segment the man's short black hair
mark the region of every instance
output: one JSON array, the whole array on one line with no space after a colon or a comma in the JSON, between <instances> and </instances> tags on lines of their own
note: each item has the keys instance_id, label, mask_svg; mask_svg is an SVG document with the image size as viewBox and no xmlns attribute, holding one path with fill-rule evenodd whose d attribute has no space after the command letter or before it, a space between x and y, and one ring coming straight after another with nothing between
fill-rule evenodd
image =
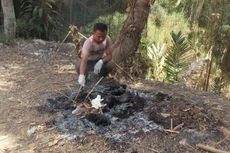
<instances>
[{"instance_id":1,"label":"man's short black hair","mask_svg":"<svg viewBox=\"0 0 230 153\"><path fill-rule=\"evenodd\" d=\"M102 32L107 32L107 25L103 23L96 23L94 26L93 30L94 32L98 30Z\"/></svg>"}]
</instances>

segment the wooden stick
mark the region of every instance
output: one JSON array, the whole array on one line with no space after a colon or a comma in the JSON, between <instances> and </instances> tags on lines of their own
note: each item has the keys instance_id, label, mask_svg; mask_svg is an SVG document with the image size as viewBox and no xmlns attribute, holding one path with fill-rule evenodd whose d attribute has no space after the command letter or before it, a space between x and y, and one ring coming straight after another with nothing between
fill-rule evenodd
<instances>
[{"instance_id":1,"label":"wooden stick","mask_svg":"<svg viewBox=\"0 0 230 153\"><path fill-rule=\"evenodd\" d=\"M207 69L208 74L207 72L207 77L205 81L205 91L208 91L209 82L211 70L213 61L212 57L208 65L208 71Z\"/></svg>"},{"instance_id":2,"label":"wooden stick","mask_svg":"<svg viewBox=\"0 0 230 153\"><path fill-rule=\"evenodd\" d=\"M65 41L69 36L71 34L71 30L69 30L67 34L59 46L55 51L55 53L54 58L59 51L61 47ZM78 34L84 38L87 39L87 37L82 34L78 31L77 27L76 27Z\"/></svg>"},{"instance_id":3,"label":"wooden stick","mask_svg":"<svg viewBox=\"0 0 230 153\"><path fill-rule=\"evenodd\" d=\"M55 59L57 55L57 54L59 51L61 47L65 41L71 33L71 32L70 30L63 40L57 49L54 50L54 56L53 54L52 59Z\"/></svg>"},{"instance_id":4,"label":"wooden stick","mask_svg":"<svg viewBox=\"0 0 230 153\"><path fill-rule=\"evenodd\" d=\"M87 95L84 100L85 101L93 91L97 85L101 82L104 77L103 76L99 79L100 80L96 82L96 83Z\"/></svg>"},{"instance_id":5,"label":"wooden stick","mask_svg":"<svg viewBox=\"0 0 230 153\"><path fill-rule=\"evenodd\" d=\"M196 147L197 147L204 150L214 153L230 153L229 151L225 151L217 149L213 147L208 146L201 144L197 144Z\"/></svg>"},{"instance_id":6,"label":"wooden stick","mask_svg":"<svg viewBox=\"0 0 230 153\"><path fill-rule=\"evenodd\" d=\"M124 69L120 67L117 63L112 60L110 61L116 65L116 67L117 67L128 76L131 80L135 82L135 81L132 76L130 76L127 72L123 70Z\"/></svg>"},{"instance_id":7,"label":"wooden stick","mask_svg":"<svg viewBox=\"0 0 230 153\"><path fill-rule=\"evenodd\" d=\"M83 38L88 39L88 38L78 31L78 34L83 37Z\"/></svg>"},{"instance_id":8,"label":"wooden stick","mask_svg":"<svg viewBox=\"0 0 230 153\"><path fill-rule=\"evenodd\" d=\"M68 33L59 46L55 52L58 52L61 47L65 41L71 33L71 31L68 32Z\"/></svg>"},{"instance_id":9,"label":"wooden stick","mask_svg":"<svg viewBox=\"0 0 230 153\"><path fill-rule=\"evenodd\" d=\"M76 99L78 97L83 87L82 84L78 90L78 94L77 92Z\"/></svg>"}]
</instances>

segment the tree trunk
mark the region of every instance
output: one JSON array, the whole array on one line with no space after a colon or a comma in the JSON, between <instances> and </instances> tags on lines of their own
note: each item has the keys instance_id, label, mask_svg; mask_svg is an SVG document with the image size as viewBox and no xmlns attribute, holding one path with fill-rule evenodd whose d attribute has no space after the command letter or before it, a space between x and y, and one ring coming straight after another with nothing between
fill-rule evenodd
<instances>
[{"instance_id":1,"label":"tree trunk","mask_svg":"<svg viewBox=\"0 0 230 153\"><path fill-rule=\"evenodd\" d=\"M204 4L204 0L200 0L197 7L196 11L194 15L194 20L198 20L200 17Z\"/></svg>"},{"instance_id":2,"label":"tree trunk","mask_svg":"<svg viewBox=\"0 0 230 153\"><path fill-rule=\"evenodd\" d=\"M196 5L195 3L194 5L194 2L191 7L190 19L192 22L198 20L201 14L204 4L204 0L198 0Z\"/></svg>"},{"instance_id":3,"label":"tree trunk","mask_svg":"<svg viewBox=\"0 0 230 153\"><path fill-rule=\"evenodd\" d=\"M11 38L14 38L16 33L16 22L14 9L13 0L1 0L2 7L4 19L4 33L7 37Z\"/></svg>"},{"instance_id":4,"label":"tree trunk","mask_svg":"<svg viewBox=\"0 0 230 153\"><path fill-rule=\"evenodd\" d=\"M134 54L138 47L140 40L142 31L146 25L150 9L150 1L152 0L130 0L129 3L127 10L128 15L126 20L124 22L121 29L119 34L114 44L113 49L114 47L113 54L113 60L117 63L123 62L124 61L129 57ZM156 1L152 1L153 3Z\"/></svg>"},{"instance_id":5,"label":"tree trunk","mask_svg":"<svg viewBox=\"0 0 230 153\"><path fill-rule=\"evenodd\" d=\"M227 50L226 48L223 54L221 64L222 70L225 75L230 76L230 40L229 38L228 46Z\"/></svg>"}]
</instances>

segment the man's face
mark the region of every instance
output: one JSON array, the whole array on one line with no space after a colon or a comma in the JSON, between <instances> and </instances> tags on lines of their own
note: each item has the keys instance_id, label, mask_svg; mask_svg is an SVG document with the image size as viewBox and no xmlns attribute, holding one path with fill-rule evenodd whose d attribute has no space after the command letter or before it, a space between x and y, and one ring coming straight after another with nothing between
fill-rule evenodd
<instances>
[{"instance_id":1,"label":"man's face","mask_svg":"<svg viewBox=\"0 0 230 153\"><path fill-rule=\"evenodd\" d=\"M93 38L95 42L99 44L103 42L105 40L107 32L106 34L106 32L102 32L98 30L93 33Z\"/></svg>"}]
</instances>

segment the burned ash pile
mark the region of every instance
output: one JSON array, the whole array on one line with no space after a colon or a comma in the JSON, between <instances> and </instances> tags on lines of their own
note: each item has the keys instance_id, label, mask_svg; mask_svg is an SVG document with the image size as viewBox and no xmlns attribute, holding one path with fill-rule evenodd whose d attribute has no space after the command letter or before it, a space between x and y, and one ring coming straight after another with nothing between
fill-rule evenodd
<instances>
[{"instance_id":1,"label":"burned ash pile","mask_svg":"<svg viewBox=\"0 0 230 153\"><path fill-rule=\"evenodd\" d=\"M134 140L144 133L150 132L154 130L160 130L171 129L177 126L181 129L182 127L185 128L199 130L204 130L220 124L219 120L212 115L206 108L197 108L197 104L193 104L183 99L177 99L163 93L150 93L139 90L135 90L127 87L124 85L119 84L113 81L102 83L96 86L95 90L90 94L89 99L85 100L88 91L83 90L78 94L67 94L64 96L59 96L53 99L47 99L47 103L36 107L39 112L43 113L58 114L52 123L48 125L53 127L68 139L80 140L91 135L97 135L106 138L112 142L120 142L128 140ZM97 110L92 108L89 101L95 98L99 95L103 98L102 105L105 106Z\"/></svg>"},{"instance_id":2,"label":"burned ash pile","mask_svg":"<svg viewBox=\"0 0 230 153\"><path fill-rule=\"evenodd\" d=\"M37 106L37 110L42 113L59 113L58 117L53 121L52 126L56 128L56 129L70 138L82 138L88 135L94 134L98 134L116 142L127 140L134 138L139 133L144 132L148 132L152 130L161 128L153 121L149 120L148 115L144 112L144 108L150 104L151 95L146 94L139 92L133 90L128 88L124 85L115 84L110 82L106 84L100 85L97 86L88 99L92 99L99 95L104 99L102 102L105 105L100 112L87 109L87 106L89 106L88 102L82 102L88 93L83 90L76 98L76 94L56 97L55 99L47 99L47 103L44 105ZM76 115L72 113L75 109L86 105L85 110L84 110Z\"/></svg>"}]
</instances>

